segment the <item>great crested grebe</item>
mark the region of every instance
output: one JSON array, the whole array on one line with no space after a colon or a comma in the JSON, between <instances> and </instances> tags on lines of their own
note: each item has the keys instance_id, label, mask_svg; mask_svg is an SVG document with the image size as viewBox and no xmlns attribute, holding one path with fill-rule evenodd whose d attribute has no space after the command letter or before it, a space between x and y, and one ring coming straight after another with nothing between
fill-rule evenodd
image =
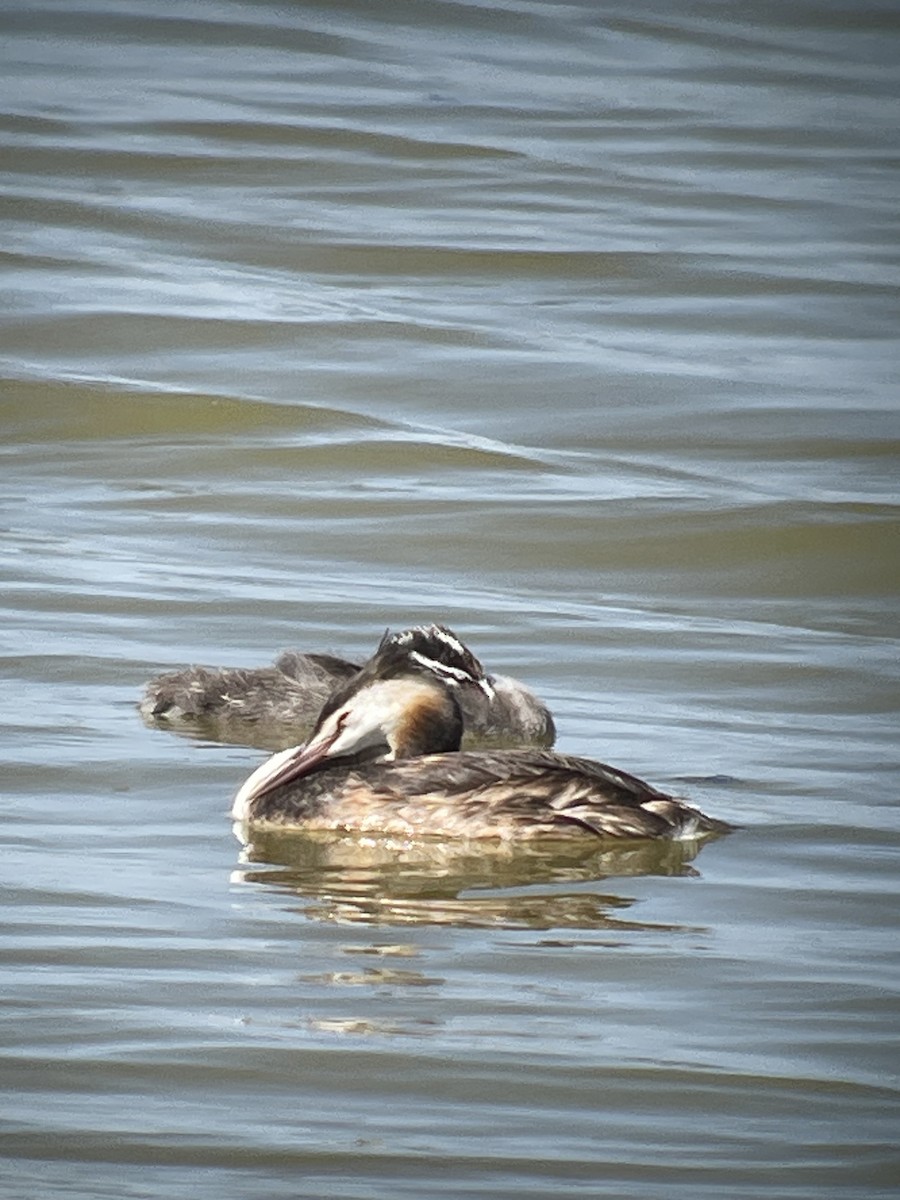
<instances>
[{"instance_id":1,"label":"great crested grebe","mask_svg":"<svg viewBox=\"0 0 900 1200\"><path fill-rule=\"evenodd\" d=\"M139 708L145 719L155 724L182 725L196 722L227 725L231 733L241 724L284 727L294 740L309 733L331 692L353 680L362 668L333 655L287 651L270 667L255 669L193 667L159 676L149 682ZM467 743L552 746L556 730L549 710L525 684L509 677L486 674L482 664L449 628L434 623L384 635L376 653L394 646L424 671L431 671L451 688L462 712Z\"/></svg>"},{"instance_id":2,"label":"great crested grebe","mask_svg":"<svg viewBox=\"0 0 900 1200\"><path fill-rule=\"evenodd\" d=\"M349 684L337 690L326 704L308 742L273 755L247 779L235 797L232 816L247 825L316 830L341 830L391 835L515 839L549 838L574 835L608 838L695 839L731 828L725 824L625 773L592 760L539 750L459 751L463 720L455 694L438 674L422 666L404 646L388 642Z\"/></svg>"}]
</instances>

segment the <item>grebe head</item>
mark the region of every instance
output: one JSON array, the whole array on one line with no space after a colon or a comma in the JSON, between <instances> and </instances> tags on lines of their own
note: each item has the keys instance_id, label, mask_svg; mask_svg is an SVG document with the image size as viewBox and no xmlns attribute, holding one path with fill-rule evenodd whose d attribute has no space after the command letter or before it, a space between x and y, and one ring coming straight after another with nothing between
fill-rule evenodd
<instances>
[{"instance_id":1,"label":"grebe head","mask_svg":"<svg viewBox=\"0 0 900 1200\"><path fill-rule=\"evenodd\" d=\"M461 711L445 676L437 671L433 661L397 638L385 637L375 655L348 684L336 690L326 702L308 742L273 755L246 780L234 800L233 815L242 818L252 800L324 766L411 757L424 754L458 751L464 730Z\"/></svg>"}]
</instances>

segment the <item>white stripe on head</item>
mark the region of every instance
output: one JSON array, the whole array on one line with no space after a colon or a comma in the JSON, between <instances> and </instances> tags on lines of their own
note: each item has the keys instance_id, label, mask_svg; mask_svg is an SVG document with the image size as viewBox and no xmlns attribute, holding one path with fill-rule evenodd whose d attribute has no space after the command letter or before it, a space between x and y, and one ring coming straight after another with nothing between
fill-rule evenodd
<instances>
[{"instance_id":1,"label":"white stripe on head","mask_svg":"<svg viewBox=\"0 0 900 1200\"><path fill-rule=\"evenodd\" d=\"M436 674L453 682L475 681L473 675L464 669L440 662L414 650L409 653L410 660Z\"/></svg>"},{"instance_id":2,"label":"white stripe on head","mask_svg":"<svg viewBox=\"0 0 900 1200\"><path fill-rule=\"evenodd\" d=\"M450 631L444 627L433 625L422 630L425 633L455 650L459 655L467 655L471 653L465 645Z\"/></svg>"},{"instance_id":3,"label":"white stripe on head","mask_svg":"<svg viewBox=\"0 0 900 1200\"><path fill-rule=\"evenodd\" d=\"M493 699L494 691L490 683L486 677L474 675L470 671L431 659L417 651L411 651L409 655L410 660L415 662L452 685L468 682L474 684L482 689L489 699Z\"/></svg>"}]
</instances>

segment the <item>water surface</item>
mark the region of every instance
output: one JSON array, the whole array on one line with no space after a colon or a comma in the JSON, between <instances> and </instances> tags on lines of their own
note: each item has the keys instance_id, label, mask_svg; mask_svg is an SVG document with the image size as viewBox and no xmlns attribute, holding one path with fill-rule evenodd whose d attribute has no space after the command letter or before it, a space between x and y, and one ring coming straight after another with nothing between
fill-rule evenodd
<instances>
[{"instance_id":1,"label":"water surface","mask_svg":"<svg viewBox=\"0 0 900 1200\"><path fill-rule=\"evenodd\" d=\"M890 4L712 5L546 3L283 6L263 0L171 5L62 0L2 7L0 242L5 270L2 379L4 901L3 1148L8 1196L287 1197L877 1197L897 1185L897 560L897 18ZM261 665L289 646L366 656L384 629L435 618L453 625L491 669L525 678L554 708L561 749L617 763L743 827L692 856L670 846L494 856L468 848L234 840L226 812L260 750L145 728L134 707L146 678L185 663Z\"/></svg>"}]
</instances>

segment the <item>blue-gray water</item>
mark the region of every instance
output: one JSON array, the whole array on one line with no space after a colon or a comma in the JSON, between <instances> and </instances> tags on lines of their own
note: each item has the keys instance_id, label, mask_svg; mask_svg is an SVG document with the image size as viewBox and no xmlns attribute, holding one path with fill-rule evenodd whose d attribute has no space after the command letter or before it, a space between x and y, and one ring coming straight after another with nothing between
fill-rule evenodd
<instances>
[{"instance_id":1,"label":"blue-gray water","mask_svg":"<svg viewBox=\"0 0 900 1200\"><path fill-rule=\"evenodd\" d=\"M889 1195L897 1182L897 780L898 164L900 25L894 4L437 3L9 2L0 5L0 247L4 262L0 463L3 849L2 1190L7 1197L342 1197L866 1198ZM232 793L262 752L144 728L134 704L152 673L190 662L260 665L289 645L365 656L384 628L427 619L448 621L492 669L525 678L555 709L560 748L614 762L743 826L687 862L649 849L577 863L430 846L324 852L264 842L243 853L226 817Z\"/></svg>"}]
</instances>

